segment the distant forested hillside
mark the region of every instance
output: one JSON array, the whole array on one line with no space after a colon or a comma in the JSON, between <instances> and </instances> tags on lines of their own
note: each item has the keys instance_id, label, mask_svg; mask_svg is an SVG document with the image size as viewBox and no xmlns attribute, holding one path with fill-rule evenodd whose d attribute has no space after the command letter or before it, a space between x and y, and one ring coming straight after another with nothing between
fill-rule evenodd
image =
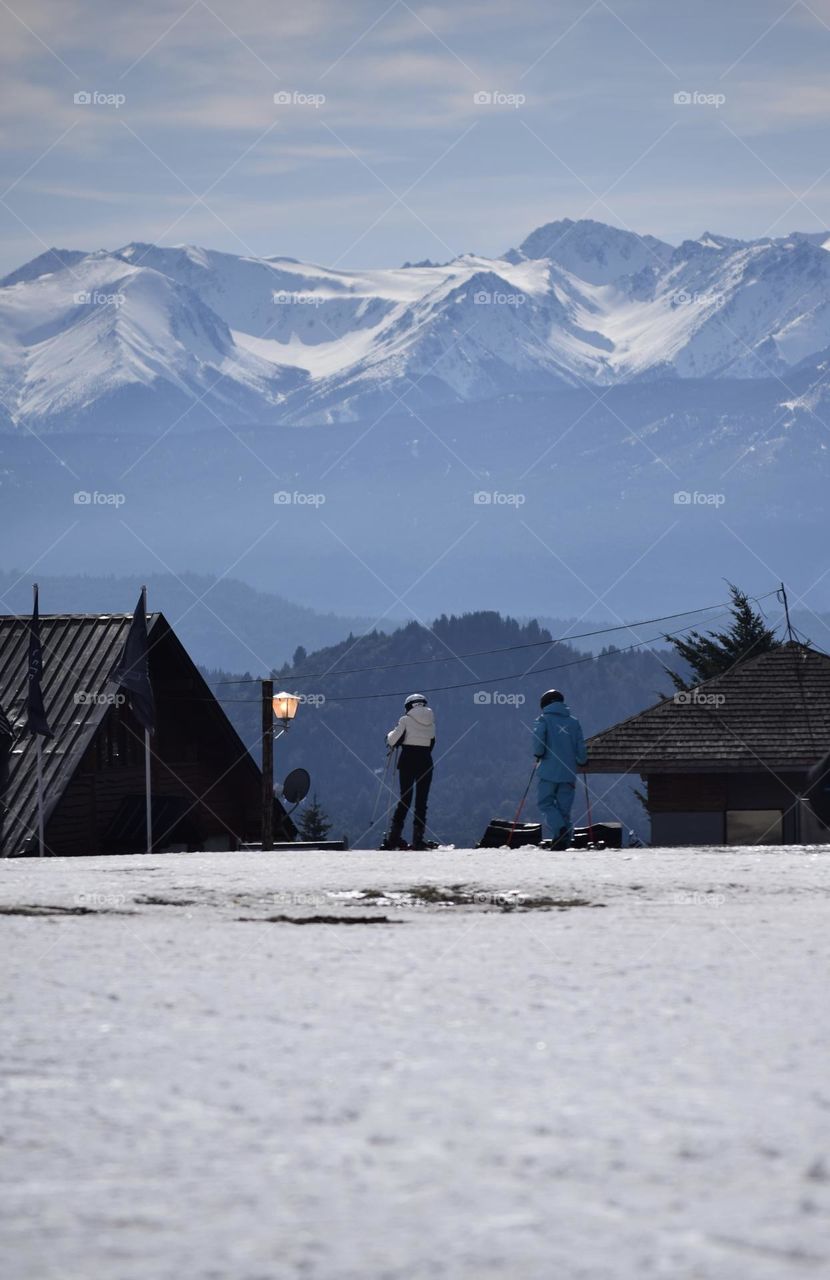
<instances>
[{"instance_id":1,"label":"distant forested hillside","mask_svg":"<svg viewBox=\"0 0 830 1280\"><path fill-rule=\"evenodd\" d=\"M493 612L479 612L457 617L442 616L428 629L415 622L389 634L377 631L310 654L298 648L292 664L274 672L275 685L306 696L293 727L277 741L275 752L277 780L299 764L309 769L317 795L334 823L333 835L345 834L354 846L375 846L381 838L388 795L381 804L375 825L371 821L385 758L385 734L397 721L407 692L427 691L437 716L436 770L429 817L432 838L468 845L478 840L490 816L512 816L528 778L532 762L531 731L541 693L549 687L560 687L588 735L653 703L672 688L659 656L649 651L608 649L592 658L567 645L552 643L550 634L535 622L522 624ZM216 670L205 673L241 734L258 757L259 683L223 683L240 677ZM647 823L630 781L595 776L591 781L594 818L617 817L647 838ZM581 787L574 815L579 822L585 810ZM510 651L469 657L457 656L513 646ZM627 631L620 642L627 646L639 638ZM642 632L642 639L652 639L660 630L653 627ZM352 670L394 666L395 670ZM529 804L528 817L536 814L535 803Z\"/></svg>"},{"instance_id":2,"label":"distant forested hillside","mask_svg":"<svg viewBox=\"0 0 830 1280\"><path fill-rule=\"evenodd\" d=\"M133 611L142 581L148 585L148 609L163 612L195 661L207 666L238 667L253 665L264 672L272 663L284 661L300 642L312 647L335 642L349 628L363 630L372 624L368 620L315 611L271 592L259 591L242 580L187 572L134 575L39 575L41 610L43 614L70 612L113 613ZM26 613L31 607L31 575L0 569L0 613Z\"/></svg>"}]
</instances>

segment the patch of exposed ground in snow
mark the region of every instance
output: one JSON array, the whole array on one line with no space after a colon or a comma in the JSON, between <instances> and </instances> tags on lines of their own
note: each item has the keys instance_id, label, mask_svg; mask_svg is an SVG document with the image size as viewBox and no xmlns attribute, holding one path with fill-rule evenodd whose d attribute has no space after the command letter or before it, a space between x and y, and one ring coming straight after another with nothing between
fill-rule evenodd
<instances>
[{"instance_id":1,"label":"patch of exposed ground in snow","mask_svg":"<svg viewBox=\"0 0 830 1280\"><path fill-rule=\"evenodd\" d=\"M830 847L803 850L653 851L218 854L3 862L0 877L0 927L4 935L2 1272L16 1280L427 1280L641 1280L782 1280L826 1274L830 1258L830 1084L828 1078L830 919Z\"/></svg>"}]
</instances>

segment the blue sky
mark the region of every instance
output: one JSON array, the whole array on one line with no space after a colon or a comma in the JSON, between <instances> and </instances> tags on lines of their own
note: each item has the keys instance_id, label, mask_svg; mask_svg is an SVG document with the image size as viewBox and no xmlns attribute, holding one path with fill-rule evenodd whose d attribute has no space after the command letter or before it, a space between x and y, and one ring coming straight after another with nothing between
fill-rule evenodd
<instances>
[{"instance_id":1,"label":"blue sky","mask_svg":"<svg viewBox=\"0 0 830 1280\"><path fill-rule=\"evenodd\" d=\"M826 144L830 107L830 0L699 0L694 5L673 0L459 0L446 4L377 0L276 0L148 0L140 5L98 0L1 0L3 83L0 271L10 269L52 245L95 250L137 240L200 244L239 253L280 254L346 267L504 251L545 220L586 216L678 241L707 229L745 237L830 226L830 173ZM99 101L75 103L78 93L98 94ZM677 93L698 94L698 101L676 103Z\"/></svg>"}]
</instances>

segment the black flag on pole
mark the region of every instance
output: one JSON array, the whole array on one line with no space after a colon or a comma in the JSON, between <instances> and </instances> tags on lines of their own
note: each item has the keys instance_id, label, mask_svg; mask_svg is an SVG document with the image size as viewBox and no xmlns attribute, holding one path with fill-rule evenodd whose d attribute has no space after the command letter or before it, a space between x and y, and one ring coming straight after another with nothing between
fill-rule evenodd
<instances>
[{"instance_id":1,"label":"black flag on pole","mask_svg":"<svg viewBox=\"0 0 830 1280\"><path fill-rule=\"evenodd\" d=\"M131 709L143 728L153 734L155 726L155 703L149 675L148 644L145 598L143 590L135 610L121 658L111 676L128 694Z\"/></svg>"},{"instance_id":2,"label":"black flag on pole","mask_svg":"<svg viewBox=\"0 0 830 1280\"><path fill-rule=\"evenodd\" d=\"M37 585L35 585L33 611L29 624L27 718L27 730L33 734L52 737L45 710L41 685L43 670L43 656L40 635L39 602Z\"/></svg>"}]
</instances>

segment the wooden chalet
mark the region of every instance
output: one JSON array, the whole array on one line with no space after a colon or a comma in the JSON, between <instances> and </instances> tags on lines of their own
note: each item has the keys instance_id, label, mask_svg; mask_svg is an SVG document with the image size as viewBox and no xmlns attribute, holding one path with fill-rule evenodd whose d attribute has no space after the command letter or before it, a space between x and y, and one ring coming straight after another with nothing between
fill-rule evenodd
<instances>
[{"instance_id":1,"label":"wooden chalet","mask_svg":"<svg viewBox=\"0 0 830 1280\"><path fill-rule=\"evenodd\" d=\"M588 742L589 772L640 775L646 783L654 846L830 843L830 830L819 823L802 797L807 771L830 749L830 656L793 642L732 667L730 671L594 735Z\"/></svg>"},{"instance_id":2,"label":"wooden chalet","mask_svg":"<svg viewBox=\"0 0 830 1280\"><path fill-rule=\"evenodd\" d=\"M124 649L132 615L42 615L41 634L44 655L43 694L53 738L42 740L45 796L45 845L52 856L139 852L146 848L144 733L110 675ZM162 613L148 614L149 666L156 704L156 731L152 738L153 848L208 850L232 849L260 837L261 771ZM36 744L26 729L28 618L0 616L0 703L14 731L0 845L4 857L37 854ZM275 799L275 835L291 840L297 832Z\"/></svg>"}]
</instances>

